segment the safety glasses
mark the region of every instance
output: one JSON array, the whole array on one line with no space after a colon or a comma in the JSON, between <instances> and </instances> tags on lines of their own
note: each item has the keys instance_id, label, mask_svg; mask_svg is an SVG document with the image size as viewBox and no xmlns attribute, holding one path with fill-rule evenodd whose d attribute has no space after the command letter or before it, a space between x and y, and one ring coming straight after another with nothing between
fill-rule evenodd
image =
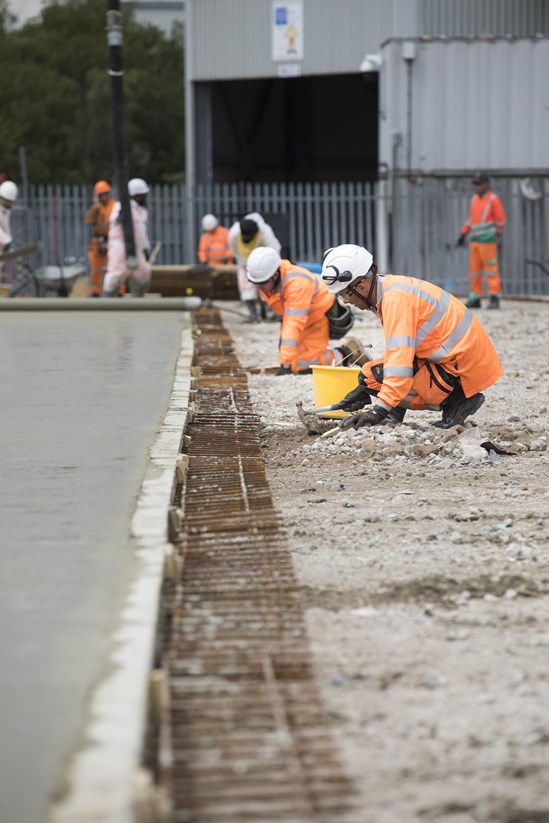
<instances>
[{"instance_id":1,"label":"safety glasses","mask_svg":"<svg viewBox=\"0 0 549 823\"><path fill-rule=\"evenodd\" d=\"M367 280L367 277L363 277L356 281L351 285L348 286L339 293L339 296L343 298L350 295L362 297L362 295L358 295L356 290L361 284Z\"/></svg>"}]
</instances>

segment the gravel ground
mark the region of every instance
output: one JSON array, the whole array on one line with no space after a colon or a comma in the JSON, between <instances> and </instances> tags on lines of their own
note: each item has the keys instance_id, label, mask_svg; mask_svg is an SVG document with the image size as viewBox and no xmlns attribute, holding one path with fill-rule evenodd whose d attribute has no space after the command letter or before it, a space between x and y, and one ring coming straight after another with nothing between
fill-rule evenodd
<instances>
[{"instance_id":1,"label":"gravel ground","mask_svg":"<svg viewBox=\"0 0 549 823\"><path fill-rule=\"evenodd\" d=\"M349 775L353 778L362 812L357 823L411 823L415 821L535 823L549 820L549 484L549 380L549 304L504 301L501 312L478 312L499 353L506 375L486 393L486 401L471 423L445 432L430 425L441 413L409 411L403 424L323 436L310 434L297 416L296 403L315 405L312 376L277 377L254 372L257 367L276 366L279 323L243 324L245 313L238 303L219 304L242 365L248 368L251 397L263 423L264 455L275 505L283 515L303 600L318 680ZM372 346L371 357L383 356L383 335L377 319L362 313L352 333ZM334 421L323 421L320 428L333 429Z\"/></svg>"}]
</instances>

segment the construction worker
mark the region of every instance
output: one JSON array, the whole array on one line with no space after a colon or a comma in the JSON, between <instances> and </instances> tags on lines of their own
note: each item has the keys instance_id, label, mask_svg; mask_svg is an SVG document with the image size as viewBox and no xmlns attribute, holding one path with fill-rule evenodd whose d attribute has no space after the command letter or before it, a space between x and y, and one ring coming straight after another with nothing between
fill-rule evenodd
<instances>
[{"instance_id":1,"label":"construction worker","mask_svg":"<svg viewBox=\"0 0 549 823\"><path fill-rule=\"evenodd\" d=\"M5 252L9 251L13 240L12 235L10 222L11 216L11 210L18 196L18 188L15 183L9 180L4 180L0 185L0 252ZM16 267L15 261L11 260L0 265L0 282L9 285L12 283L14 271Z\"/></svg>"},{"instance_id":2,"label":"construction worker","mask_svg":"<svg viewBox=\"0 0 549 823\"><path fill-rule=\"evenodd\" d=\"M121 204L116 202L111 213L108 240L107 268L103 284L103 297L115 297L120 286L128 279L131 293L135 296L143 296L149 287L151 276L151 266L148 261L151 252L148 234L148 214L146 206L147 195L149 191L147 183L142 178L133 178L128 183L128 192L130 196L130 204L134 235L137 266L131 269L127 267L127 262L123 228L121 221Z\"/></svg>"},{"instance_id":3,"label":"construction worker","mask_svg":"<svg viewBox=\"0 0 549 823\"><path fill-rule=\"evenodd\" d=\"M363 365L368 359L363 346L357 339L351 338L336 347L329 347L330 313L336 301L316 275L286 259L281 259L277 250L267 247L259 247L250 253L247 262L247 276L260 290L261 297L282 320L279 347L279 368L276 375L310 374L312 365ZM348 318L346 322L350 329Z\"/></svg>"},{"instance_id":4,"label":"construction worker","mask_svg":"<svg viewBox=\"0 0 549 823\"><path fill-rule=\"evenodd\" d=\"M109 221L115 202L110 184L104 180L98 180L94 187L95 200L84 216L85 222L91 227L92 231L88 252L88 256L90 272L90 297L101 297L107 257Z\"/></svg>"},{"instance_id":5,"label":"construction worker","mask_svg":"<svg viewBox=\"0 0 549 823\"><path fill-rule=\"evenodd\" d=\"M270 247L280 254L281 246L272 229L264 220L260 213L248 213L244 218L232 225L229 232L229 239L230 247L237 264L238 287L241 300L246 304L250 315L246 322L259 322L261 318L258 309L258 291L255 285L249 279L246 272L246 264L249 256L253 250L259 247Z\"/></svg>"},{"instance_id":6,"label":"construction worker","mask_svg":"<svg viewBox=\"0 0 549 823\"><path fill-rule=\"evenodd\" d=\"M231 263L233 262L233 256L229 244L229 231L226 227L219 225L219 222L215 215L209 213L204 215L201 222L202 232L199 242L198 255L198 262L213 266Z\"/></svg>"},{"instance_id":7,"label":"construction worker","mask_svg":"<svg viewBox=\"0 0 549 823\"><path fill-rule=\"evenodd\" d=\"M475 192L470 202L469 216L462 228L456 246L464 246L468 236L470 241L469 254L469 268L470 290L469 298L466 304L467 308L481 308L481 300L484 290L483 278L486 273L489 299L488 309L499 309L502 290L498 261L498 248L506 222L506 215L500 199L496 194L489 190L489 176L484 172L476 172L472 180Z\"/></svg>"},{"instance_id":8,"label":"construction worker","mask_svg":"<svg viewBox=\"0 0 549 823\"><path fill-rule=\"evenodd\" d=\"M336 407L348 411L356 411L371 403L371 395L377 399L373 409L347 418L341 424L343 428L376 425L386 419L403 420L406 408L442 410L442 419L433 425L446 429L462 423L479 409L484 401L483 391L497 381L503 373L498 356L483 326L462 302L432 283L411 277L379 274L370 252L362 247L349 244L329 249L324 258L321 278L332 294L360 309L372 311L382 322L385 340L385 354L383 360L371 361L362 366L358 386L345 396Z\"/></svg>"}]
</instances>

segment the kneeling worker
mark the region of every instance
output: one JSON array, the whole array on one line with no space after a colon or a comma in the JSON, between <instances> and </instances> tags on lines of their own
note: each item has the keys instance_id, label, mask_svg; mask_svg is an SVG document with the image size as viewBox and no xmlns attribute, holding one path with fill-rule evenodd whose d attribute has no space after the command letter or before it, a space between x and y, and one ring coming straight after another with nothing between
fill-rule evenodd
<instances>
[{"instance_id":1,"label":"kneeling worker","mask_svg":"<svg viewBox=\"0 0 549 823\"><path fill-rule=\"evenodd\" d=\"M310 373L312 365L362 365L368 358L361 343L352 337L337 347L329 347L330 327L329 313L337 302L317 275L282 258L273 248L257 247L249 256L247 262L247 273L249 280L259 288L261 297L275 313L283 317L279 345L279 369L277 375ZM348 312L342 319L349 329L352 325L352 315Z\"/></svg>"},{"instance_id":2,"label":"kneeling worker","mask_svg":"<svg viewBox=\"0 0 549 823\"><path fill-rule=\"evenodd\" d=\"M462 423L483 405L484 396L481 392L496 382L503 373L497 353L484 328L463 303L439 287L426 281L406 276L378 274L372 255L364 247L348 244L328 250L323 261L322 279L332 293L358 308L371 311L378 316L383 326L386 348L383 360L367 363L359 376L359 384L336 407L348 411L356 411L371 403L371 396L377 397L373 409L346 418L341 424L343 428L368 426L380 423L386 418L402 421L406 408L442 410L442 419L433 425L446 429Z\"/></svg>"}]
</instances>

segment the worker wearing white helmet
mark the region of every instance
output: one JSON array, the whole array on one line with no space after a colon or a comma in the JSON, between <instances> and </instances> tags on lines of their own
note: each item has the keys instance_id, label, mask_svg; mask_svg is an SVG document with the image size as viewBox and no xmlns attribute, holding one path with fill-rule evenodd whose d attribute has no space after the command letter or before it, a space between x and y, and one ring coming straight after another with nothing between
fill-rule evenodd
<instances>
[{"instance_id":1,"label":"worker wearing white helmet","mask_svg":"<svg viewBox=\"0 0 549 823\"><path fill-rule=\"evenodd\" d=\"M4 252L9 251L13 241L10 222L11 216L11 209L18 196L18 189L15 183L9 180L6 180L0 184L0 252ZM15 261L6 261L4 264L0 263L0 281L7 284L12 282L13 274L15 267Z\"/></svg>"},{"instance_id":2,"label":"worker wearing white helmet","mask_svg":"<svg viewBox=\"0 0 549 823\"><path fill-rule=\"evenodd\" d=\"M229 230L225 227L220 225L216 215L209 213L203 216L201 223L202 231L199 242L198 253L198 261L209 266L214 266L231 263L233 262L233 256L229 244Z\"/></svg>"},{"instance_id":3,"label":"worker wearing white helmet","mask_svg":"<svg viewBox=\"0 0 549 823\"><path fill-rule=\"evenodd\" d=\"M302 374L310 373L312 365L348 365L351 355L354 359L366 357L363 347L359 350L360 343L353 340L335 347L329 346L330 322L328 314L336 302L318 276L286 259L282 259L276 250L268 247L259 247L252 251L247 260L247 277L259 288L261 297L277 315L283 316L279 344L279 375Z\"/></svg>"},{"instance_id":4,"label":"worker wearing white helmet","mask_svg":"<svg viewBox=\"0 0 549 823\"><path fill-rule=\"evenodd\" d=\"M121 216L121 204L117 201L112 210L109 223L107 266L103 286L103 296L111 297L117 295L121 286L128 280L131 293L135 296L143 296L149 287L151 276L151 267L148 261L150 254L150 242L148 234L148 212L146 206L147 196L149 192L149 185L141 178L133 178L128 182L128 186L137 260L137 266L130 269L127 265L126 251Z\"/></svg>"},{"instance_id":5,"label":"worker wearing white helmet","mask_svg":"<svg viewBox=\"0 0 549 823\"><path fill-rule=\"evenodd\" d=\"M484 328L462 302L439 287L429 282L411 277L379 274L370 252L363 247L348 244L327 250L325 255L321 277L332 293L359 309L373 311L382 323L385 339L385 358L365 364L359 377L359 384L338 404L338 408L348 411L356 411L371 403L371 395L377 399L373 409L347 418L340 423L344 428L379 424L390 415L392 419L402 419L406 408L442 410L442 419L433 425L446 429L463 423L467 417L475 413L485 401L482 391L497 381L503 373L497 353Z\"/></svg>"}]
</instances>

